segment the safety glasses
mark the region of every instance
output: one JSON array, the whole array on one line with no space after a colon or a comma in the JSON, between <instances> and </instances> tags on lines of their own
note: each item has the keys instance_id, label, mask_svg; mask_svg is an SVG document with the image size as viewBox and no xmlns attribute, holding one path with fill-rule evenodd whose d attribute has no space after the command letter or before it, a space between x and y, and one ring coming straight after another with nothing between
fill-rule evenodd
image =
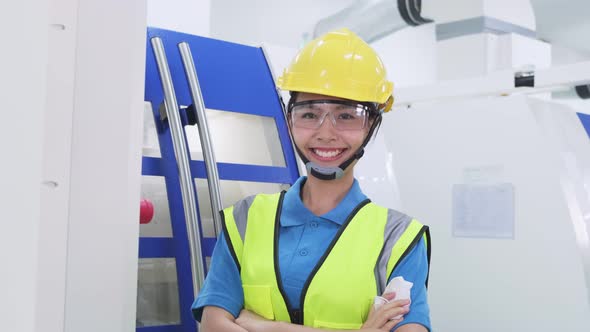
<instances>
[{"instance_id":1,"label":"safety glasses","mask_svg":"<svg viewBox=\"0 0 590 332\"><path fill-rule=\"evenodd\" d=\"M319 129L329 114L333 127L339 130L358 130L363 129L367 125L368 117L371 107L367 105L355 102L342 100L312 100L292 103L289 108L292 124L294 127L310 129Z\"/></svg>"}]
</instances>

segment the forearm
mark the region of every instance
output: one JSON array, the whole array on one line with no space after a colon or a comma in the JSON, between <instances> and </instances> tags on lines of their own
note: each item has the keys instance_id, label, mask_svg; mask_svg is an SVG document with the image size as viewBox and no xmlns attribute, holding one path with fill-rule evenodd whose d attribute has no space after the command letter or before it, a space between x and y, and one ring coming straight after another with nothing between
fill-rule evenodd
<instances>
[{"instance_id":1,"label":"forearm","mask_svg":"<svg viewBox=\"0 0 590 332\"><path fill-rule=\"evenodd\" d=\"M338 330L318 329L306 326L294 324L283 322L272 322L273 326L272 330L269 330L269 332L275 332L273 331L280 332L319 332L336 331Z\"/></svg>"},{"instance_id":2,"label":"forearm","mask_svg":"<svg viewBox=\"0 0 590 332\"><path fill-rule=\"evenodd\" d=\"M401 326L394 331L397 332L428 332L428 330L422 325L413 323L409 323Z\"/></svg>"},{"instance_id":3,"label":"forearm","mask_svg":"<svg viewBox=\"0 0 590 332\"><path fill-rule=\"evenodd\" d=\"M330 329L316 328L284 322L268 321L264 321L262 325L258 325L256 330L255 328L251 331L275 332L325 332L352 331L350 330ZM365 332L382 332L382 330L374 328L362 328L361 330ZM247 330L250 331L250 329Z\"/></svg>"},{"instance_id":4,"label":"forearm","mask_svg":"<svg viewBox=\"0 0 590 332\"><path fill-rule=\"evenodd\" d=\"M271 322L269 321L267 326L264 331L267 332L330 332L343 331L345 330L325 329L319 329L306 326L299 325L282 322ZM423 325L411 323L410 324L406 324L396 329L395 332L429 332ZM380 331L377 329L363 329L363 331Z\"/></svg>"},{"instance_id":5,"label":"forearm","mask_svg":"<svg viewBox=\"0 0 590 332\"><path fill-rule=\"evenodd\" d=\"M322 329L299 325L286 322L268 320L254 313L247 310L241 310L239 317L234 321L239 325L249 332L326 332L345 331L337 329ZM409 304L409 300L400 300L391 302L383 306L377 311L371 310L368 319L359 330L367 332L377 332L390 331L394 326L400 322L400 319L390 319L407 312L406 304ZM405 332L423 332L420 330L408 330Z\"/></svg>"},{"instance_id":6,"label":"forearm","mask_svg":"<svg viewBox=\"0 0 590 332\"><path fill-rule=\"evenodd\" d=\"M205 307L202 318L201 323L199 327L199 331L204 332L247 332L247 330L236 324L233 315L223 309L216 307Z\"/></svg>"},{"instance_id":7,"label":"forearm","mask_svg":"<svg viewBox=\"0 0 590 332\"><path fill-rule=\"evenodd\" d=\"M199 331L206 332L248 332L246 330L235 323L235 322L227 320L219 321L210 322L206 323L204 322L199 325Z\"/></svg>"}]
</instances>

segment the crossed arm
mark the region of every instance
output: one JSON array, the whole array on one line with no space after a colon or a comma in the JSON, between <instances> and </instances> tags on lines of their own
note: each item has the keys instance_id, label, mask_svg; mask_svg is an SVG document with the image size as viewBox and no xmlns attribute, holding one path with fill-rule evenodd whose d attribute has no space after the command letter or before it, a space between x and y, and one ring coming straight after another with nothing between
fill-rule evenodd
<instances>
[{"instance_id":1,"label":"crossed arm","mask_svg":"<svg viewBox=\"0 0 590 332\"><path fill-rule=\"evenodd\" d=\"M335 331L316 329L299 325L270 321L265 320L247 311L242 311L235 319L235 315L243 305L243 301L240 274L228 250L226 245L220 246L225 241L221 235L214 252L209 274L201 293L211 296L201 296L201 303L197 300L194 308L201 308L202 312L197 315L201 322L200 331L207 332L227 332L290 331L296 332ZM417 265L427 267L426 251L422 241L402 262L397 269L397 275L409 276L408 280L412 281L417 285L421 285L425 282L415 273ZM367 320L360 330L365 331L390 331L399 321L392 323L388 319L376 320L380 315L371 311ZM414 323L408 323L396 328L394 332L428 332L427 328L420 324ZM226 310L216 305L218 303L231 304L233 314ZM234 298L235 303L226 303L219 299ZM417 301L413 303L412 308L420 302L419 295ZM385 321L392 324L385 327ZM388 317L395 317L398 313ZM427 300L423 295L423 301ZM424 288L423 293L427 292ZM415 294L423 294L419 292Z\"/></svg>"},{"instance_id":2,"label":"crossed arm","mask_svg":"<svg viewBox=\"0 0 590 332\"><path fill-rule=\"evenodd\" d=\"M330 329L318 329L284 322L270 321L246 310L242 310L238 318L234 318L232 314L221 308L207 305L204 309L200 327L202 332L216 332L220 331L227 332L306 332L337 331ZM389 331L404 318L390 321L390 317L402 315L408 312L407 306L410 302L406 300L400 300L386 304L376 311L372 309L366 321L359 331L372 332L385 331ZM425 327L419 324L406 324L396 329L395 332L428 332Z\"/></svg>"}]
</instances>

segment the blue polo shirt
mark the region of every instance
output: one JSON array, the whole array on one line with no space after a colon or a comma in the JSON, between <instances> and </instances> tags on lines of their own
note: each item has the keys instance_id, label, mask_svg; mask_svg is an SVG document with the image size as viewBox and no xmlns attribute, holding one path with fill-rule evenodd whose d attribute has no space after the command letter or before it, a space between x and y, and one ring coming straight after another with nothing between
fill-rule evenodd
<instances>
[{"instance_id":1,"label":"blue polo shirt","mask_svg":"<svg viewBox=\"0 0 590 332\"><path fill-rule=\"evenodd\" d=\"M307 177L300 177L285 195L280 219L279 246L279 267L287 300L295 310L300 308L300 295L307 278L328 247L338 230L355 207L367 198L362 192L356 179L345 197L334 209L323 215L317 216L307 209L301 200L300 189ZM244 305L243 291L239 271L229 251L225 237L221 233L214 249L210 267L203 286L192 307L195 318L200 321L203 308L207 306L216 306L224 309L237 317ZM404 324L413 323L421 324L431 331L425 283L428 271L427 255L424 240L420 241L400 263L393 272L391 277L403 276L407 280L414 283L411 293L411 301L410 310L401 323L392 330Z\"/></svg>"}]
</instances>

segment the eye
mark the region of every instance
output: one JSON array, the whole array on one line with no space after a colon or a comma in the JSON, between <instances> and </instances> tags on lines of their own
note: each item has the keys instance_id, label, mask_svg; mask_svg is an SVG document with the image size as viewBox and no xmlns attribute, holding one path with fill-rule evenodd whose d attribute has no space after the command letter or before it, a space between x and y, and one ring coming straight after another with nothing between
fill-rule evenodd
<instances>
[{"instance_id":1,"label":"eye","mask_svg":"<svg viewBox=\"0 0 590 332\"><path fill-rule=\"evenodd\" d=\"M352 114L348 113L347 113L341 113L338 115L338 119L345 120L353 120L357 118Z\"/></svg>"},{"instance_id":2,"label":"eye","mask_svg":"<svg viewBox=\"0 0 590 332\"><path fill-rule=\"evenodd\" d=\"M301 116L298 116L302 119L316 119L317 117L317 115L315 113L311 112L305 112L299 115Z\"/></svg>"}]
</instances>

